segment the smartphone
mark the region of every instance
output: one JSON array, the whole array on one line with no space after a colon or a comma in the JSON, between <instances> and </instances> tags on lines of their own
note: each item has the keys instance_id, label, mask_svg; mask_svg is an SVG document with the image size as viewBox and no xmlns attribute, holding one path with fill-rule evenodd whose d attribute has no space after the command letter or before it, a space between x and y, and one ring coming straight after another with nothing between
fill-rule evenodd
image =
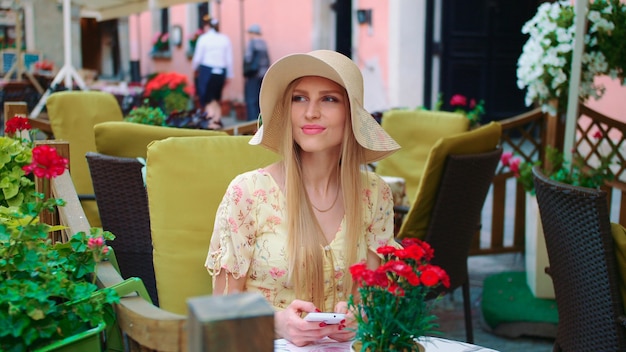
<instances>
[{"instance_id":1,"label":"smartphone","mask_svg":"<svg viewBox=\"0 0 626 352\"><path fill-rule=\"evenodd\" d=\"M339 313L328 313L314 312L312 313L308 313L304 318L305 321L314 322L323 322L330 325L334 324L338 324L345 319L345 314Z\"/></svg>"}]
</instances>

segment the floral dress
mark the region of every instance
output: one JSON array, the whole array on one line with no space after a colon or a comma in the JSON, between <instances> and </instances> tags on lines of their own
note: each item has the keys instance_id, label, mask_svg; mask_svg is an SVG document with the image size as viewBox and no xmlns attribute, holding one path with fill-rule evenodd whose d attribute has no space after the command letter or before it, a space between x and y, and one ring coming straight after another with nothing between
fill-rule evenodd
<instances>
[{"instance_id":1,"label":"floral dress","mask_svg":"<svg viewBox=\"0 0 626 352\"><path fill-rule=\"evenodd\" d=\"M217 276L223 268L237 279L246 276L244 292L259 292L277 309L284 309L296 298L294 289L288 281L287 239L286 200L281 190L271 175L263 168L238 175L230 184L218 209L212 238L205 266L211 275ZM362 195L364 211L365 231L357 246L357 260L366 260L368 247L373 253L381 245L397 245L393 232L393 198L389 187L376 173L364 172L365 180ZM344 260L343 245L345 238L345 218L344 216L332 242L324 248L325 300L325 307L318 307L324 311L334 311L335 300L346 301L348 297L343 297L341 283L344 275L349 275L348 268Z\"/></svg>"}]
</instances>

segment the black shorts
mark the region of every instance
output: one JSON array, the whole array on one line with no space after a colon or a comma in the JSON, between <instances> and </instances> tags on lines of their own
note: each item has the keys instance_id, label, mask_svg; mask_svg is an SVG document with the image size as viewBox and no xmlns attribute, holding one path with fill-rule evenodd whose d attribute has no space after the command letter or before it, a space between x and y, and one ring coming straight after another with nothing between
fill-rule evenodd
<instances>
[{"instance_id":1,"label":"black shorts","mask_svg":"<svg viewBox=\"0 0 626 352\"><path fill-rule=\"evenodd\" d=\"M226 72L224 69L222 74L213 73L213 68L201 65L198 70L197 93L201 104L205 105L214 100L220 101L222 97L222 92L225 82Z\"/></svg>"}]
</instances>

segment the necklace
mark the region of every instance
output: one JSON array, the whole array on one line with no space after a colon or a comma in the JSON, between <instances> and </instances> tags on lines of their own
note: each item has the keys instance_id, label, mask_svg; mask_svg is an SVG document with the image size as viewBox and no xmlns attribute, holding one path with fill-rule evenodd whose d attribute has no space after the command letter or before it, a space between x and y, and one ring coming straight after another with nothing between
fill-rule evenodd
<instances>
[{"instance_id":1,"label":"necklace","mask_svg":"<svg viewBox=\"0 0 626 352\"><path fill-rule=\"evenodd\" d=\"M326 212L327 212L332 209L335 205L338 199L339 191L339 187L337 187L337 192L333 202L332 203L328 208L324 209L320 209L313 204L314 203L310 201L312 207L319 212L323 213Z\"/></svg>"}]
</instances>

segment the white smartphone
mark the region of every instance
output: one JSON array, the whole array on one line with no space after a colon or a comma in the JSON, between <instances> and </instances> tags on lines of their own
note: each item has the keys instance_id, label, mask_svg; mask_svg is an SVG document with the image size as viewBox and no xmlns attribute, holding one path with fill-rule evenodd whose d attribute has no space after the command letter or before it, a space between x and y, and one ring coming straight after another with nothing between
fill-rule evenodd
<instances>
[{"instance_id":1,"label":"white smartphone","mask_svg":"<svg viewBox=\"0 0 626 352\"><path fill-rule=\"evenodd\" d=\"M334 324L338 324L345 319L345 314L339 313L328 313L314 312L312 313L308 313L304 318L305 321L314 322L323 322L330 325Z\"/></svg>"}]
</instances>

